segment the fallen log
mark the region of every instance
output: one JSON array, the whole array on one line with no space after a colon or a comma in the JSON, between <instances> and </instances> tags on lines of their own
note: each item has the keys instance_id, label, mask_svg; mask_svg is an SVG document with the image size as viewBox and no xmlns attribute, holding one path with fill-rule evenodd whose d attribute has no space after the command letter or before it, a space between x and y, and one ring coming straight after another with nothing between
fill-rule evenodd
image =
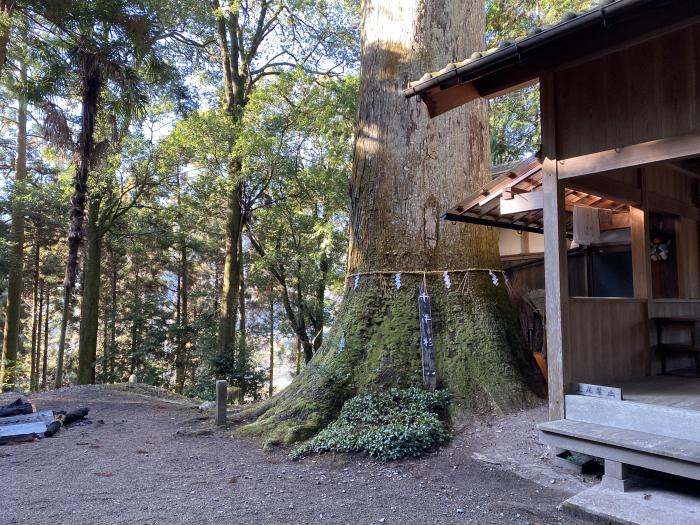
<instances>
[{"instance_id":1,"label":"fallen log","mask_svg":"<svg viewBox=\"0 0 700 525\"><path fill-rule=\"evenodd\" d=\"M61 427L69 425L85 418L89 412L89 408L83 407L85 408L79 408L68 412L62 411L57 412L53 421L48 425L44 434L45 437L52 437L59 431Z\"/></svg>"},{"instance_id":2,"label":"fallen log","mask_svg":"<svg viewBox=\"0 0 700 525\"><path fill-rule=\"evenodd\" d=\"M34 412L34 408L32 404L28 402L23 402L21 398L19 398L12 403L8 405L0 406L0 417L6 417L26 414L30 414Z\"/></svg>"},{"instance_id":3,"label":"fallen log","mask_svg":"<svg viewBox=\"0 0 700 525\"><path fill-rule=\"evenodd\" d=\"M86 417L89 412L89 408L83 407L70 411L65 414L65 418L63 424L64 426L69 425Z\"/></svg>"},{"instance_id":4,"label":"fallen log","mask_svg":"<svg viewBox=\"0 0 700 525\"><path fill-rule=\"evenodd\" d=\"M47 437L51 437L57 433L63 425L63 423L65 416L59 413L54 417L56 418L47 426L43 436Z\"/></svg>"}]
</instances>

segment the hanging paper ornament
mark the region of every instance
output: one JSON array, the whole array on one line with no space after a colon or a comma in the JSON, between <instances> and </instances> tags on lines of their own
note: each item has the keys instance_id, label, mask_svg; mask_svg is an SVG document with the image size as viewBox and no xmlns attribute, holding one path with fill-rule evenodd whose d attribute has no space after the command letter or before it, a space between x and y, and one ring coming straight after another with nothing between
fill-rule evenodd
<instances>
[{"instance_id":1,"label":"hanging paper ornament","mask_svg":"<svg viewBox=\"0 0 700 525\"><path fill-rule=\"evenodd\" d=\"M397 291L401 286L401 275L400 273L396 273L395 276L395 283Z\"/></svg>"},{"instance_id":2,"label":"hanging paper ornament","mask_svg":"<svg viewBox=\"0 0 700 525\"><path fill-rule=\"evenodd\" d=\"M447 289L450 289L452 285L450 277L448 272L446 270L443 275L444 282Z\"/></svg>"},{"instance_id":3,"label":"hanging paper ornament","mask_svg":"<svg viewBox=\"0 0 700 525\"><path fill-rule=\"evenodd\" d=\"M650 252L651 260L655 262L660 262L668 260L669 255L670 251L671 239L666 239L662 240L658 238L654 238L651 243L651 247Z\"/></svg>"},{"instance_id":4,"label":"hanging paper ornament","mask_svg":"<svg viewBox=\"0 0 700 525\"><path fill-rule=\"evenodd\" d=\"M354 277L354 284L353 289L356 290L357 290L359 286L359 282L360 278L359 274L356 274Z\"/></svg>"},{"instance_id":5,"label":"hanging paper ornament","mask_svg":"<svg viewBox=\"0 0 700 525\"><path fill-rule=\"evenodd\" d=\"M492 282L494 286L498 286L499 285L499 281L497 276L493 271L489 270L489 274L492 280Z\"/></svg>"}]
</instances>

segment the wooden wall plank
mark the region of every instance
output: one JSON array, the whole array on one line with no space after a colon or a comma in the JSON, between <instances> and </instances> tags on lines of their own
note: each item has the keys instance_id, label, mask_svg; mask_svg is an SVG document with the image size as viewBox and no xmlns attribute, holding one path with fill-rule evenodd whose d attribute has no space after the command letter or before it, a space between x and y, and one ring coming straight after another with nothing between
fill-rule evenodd
<instances>
[{"instance_id":1,"label":"wooden wall plank","mask_svg":"<svg viewBox=\"0 0 700 525\"><path fill-rule=\"evenodd\" d=\"M700 298L700 268L698 264L698 222L682 216L678 221L677 226L677 244L676 249L678 253L678 273L680 298L687 299Z\"/></svg>"},{"instance_id":2,"label":"wooden wall plank","mask_svg":"<svg viewBox=\"0 0 700 525\"><path fill-rule=\"evenodd\" d=\"M581 382L604 385L613 385L617 382L647 376L647 363L649 348L646 336L647 300L635 299L585 298L570 298L569 303L569 317L577 321L570 324L568 334L569 364L571 372L570 382Z\"/></svg>"},{"instance_id":3,"label":"wooden wall plank","mask_svg":"<svg viewBox=\"0 0 700 525\"><path fill-rule=\"evenodd\" d=\"M558 106L557 115L559 158L564 159L656 140L667 137L679 136L700 131L700 109L697 102L700 98L700 82L697 72L700 67L700 27L695 25L556 73Z\"/></svg>"}]
</instances>

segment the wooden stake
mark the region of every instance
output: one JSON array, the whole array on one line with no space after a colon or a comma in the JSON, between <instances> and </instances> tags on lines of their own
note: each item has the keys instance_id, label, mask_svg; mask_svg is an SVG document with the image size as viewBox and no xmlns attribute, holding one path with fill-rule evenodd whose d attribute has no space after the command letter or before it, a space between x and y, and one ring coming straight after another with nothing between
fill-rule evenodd
<instances>
[{"instance_id":1,"label":"wooden stake","mask_svg":"<svg viewBox=\"0 0 700 525\"><path fill-rule=\"evenodd\" d=\"M216 380L216 407L217 411L216 416L216 426L222 426L226 424L226 416L227 394L227 380Z\"/></svg>"}]
</instances>

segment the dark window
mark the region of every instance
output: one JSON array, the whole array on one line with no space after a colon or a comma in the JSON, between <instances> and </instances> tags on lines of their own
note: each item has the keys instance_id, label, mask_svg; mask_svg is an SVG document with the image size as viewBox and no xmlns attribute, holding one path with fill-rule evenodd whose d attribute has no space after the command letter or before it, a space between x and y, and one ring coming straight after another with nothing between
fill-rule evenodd
<instances>
[{"instance_id":1,"label":"dark window","mask_svg":"<svg viewBox=\"0 0 700 525\"><path fill-rule=\"evenodd\" d=\"M632 261L631 250L620 250L593 249L590 258L590 297L633 297Z\"/></svg>"}]
</instances>

